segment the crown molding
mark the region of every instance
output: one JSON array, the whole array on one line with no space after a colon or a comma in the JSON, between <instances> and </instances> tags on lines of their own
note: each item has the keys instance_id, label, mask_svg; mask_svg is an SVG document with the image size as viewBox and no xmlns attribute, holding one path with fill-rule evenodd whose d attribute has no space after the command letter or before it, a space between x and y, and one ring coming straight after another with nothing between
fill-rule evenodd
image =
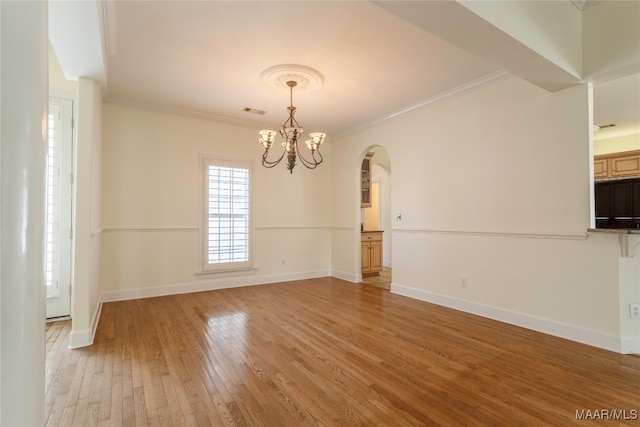
<instances>
[{"instance_id":1,"label":"crown molding","mask_svg":"<svg viewBox=\"0 0 640 427\"><path fill-rule=\"evenodd\" d=\"M340 133L335 136L342 137L354 133L385 122L394 120L443 101L454 96L502 79L512 74L504 70L499 70L445 91L396 111ZM129 100L129 99L107 96L104 101L106 103L127 106L150 111L154 111L167 113L213 121L253 128L263 126L261 123L236 119L197 111L162 105Z\"/></svg>"},{"instance_id":2,"label":"crown molding","mask_svg":"<svg viewBox=\"0 0 640 427\"><path fill-rule=\"evenodd\" d=\"M586 0L570 0L573 5L581 11L584 9L586 2Z\"/></svg>"},{"instance_id":3,"label":"crown molding","mask_svg":"<svg viewBox=\"0 0 640 427\"><path fill-rule=\"evenodd\" d=\"M162 105L135 101L122 98L107 96L104 101L105 103L126 106L140 109L150 111L160 112L195 118L219 122L253 128L263 126L265 125L256 122L246 121L197 111Z\"/></svg>"},{"instance_id":4,"label":"crown molding","mask_svg":"<svg viewBox=\"0 0 640 427\"><path fill-rule=\"evenodd\" d=\"M460 94L499 80L511 75L507 70L499 70L445 91L439 93L433 96L386 115L373 120L344 132L339 135L340 137L360 131L385 122L391 121L428 107Z\"/></svg>"}]
</instances>

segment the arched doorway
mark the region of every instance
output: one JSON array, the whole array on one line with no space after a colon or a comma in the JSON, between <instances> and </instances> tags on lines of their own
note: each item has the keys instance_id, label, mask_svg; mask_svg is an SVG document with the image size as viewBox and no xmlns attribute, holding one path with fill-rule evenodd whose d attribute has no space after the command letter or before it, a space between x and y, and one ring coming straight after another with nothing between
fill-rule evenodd
<instances>
[{"instance_id":1,"label":"arched doorway","mask_svg":"<svg viewBox=\"0 0 640 427\"><path fill-rule=\"evenodd\" d=\"M378 145L370 147L362 153L360 169L360 202L359 206L360 220L361 253L360 251L362 283L389 290L392 282L392 271L391 246L392 242L391 223L391 168L389 155L384 147Z\"/></svg>"}]
</instances>

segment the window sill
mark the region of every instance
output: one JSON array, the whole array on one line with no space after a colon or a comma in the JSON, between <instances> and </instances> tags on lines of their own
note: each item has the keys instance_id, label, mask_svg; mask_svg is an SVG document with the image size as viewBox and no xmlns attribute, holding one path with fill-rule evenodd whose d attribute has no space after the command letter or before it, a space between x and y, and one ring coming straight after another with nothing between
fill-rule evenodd
<instances>
[{"instance_id":1,"label":"window sill","mask_svg":"<svg viewBox=\"0 0 640 427\"><path fill-rule=\"evenodd\" d=\"M203 279L215 277L224 277L244 275L252 274L257 271L257 267L243 267L239 268L234 268L215 270L209 270L197 272L195 273L198 279Z\"/></svg>"}]
</instances>

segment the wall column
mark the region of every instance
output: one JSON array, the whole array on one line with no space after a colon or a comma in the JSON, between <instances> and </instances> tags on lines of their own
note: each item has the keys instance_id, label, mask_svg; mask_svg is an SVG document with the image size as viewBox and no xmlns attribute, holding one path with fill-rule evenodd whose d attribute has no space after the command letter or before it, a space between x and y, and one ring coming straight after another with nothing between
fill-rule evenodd
<instances>
[{"instance_id":1,"label":"wall column","mask_svg":"<svg viewBox=\"0 0 640 427\"><path fill-rule=\"evenodd\" d=\"M44 254L45 219L45 175L48 96L48 70L47 1L0 1L0 270L0 426L44 426L45 315Z\"/></svg>"}]
</instances>

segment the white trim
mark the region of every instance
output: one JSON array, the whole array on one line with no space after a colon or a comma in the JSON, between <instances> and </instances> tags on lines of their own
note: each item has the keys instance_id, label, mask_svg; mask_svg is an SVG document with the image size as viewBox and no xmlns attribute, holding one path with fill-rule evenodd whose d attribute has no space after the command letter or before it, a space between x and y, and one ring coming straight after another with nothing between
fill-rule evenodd
<instances>
[{"instance_id":1,"label":"white trim","mask_svg":"<svg viewBox=\"0 0 640 427\"><path fill-rule=\"evenodd\" d=\"M456 298L398 284L392 282L391 287L392 293L428 302L510 324L573 341L620 353L621 349L621 340L618 336L601 332L535 316Z\"/></svg>"},{"instance_id":2,"label":"white trim","mask_svg":"<svg viewBox=\"0 0 640 427\"><path fill-rule=\"evenodd\" d=\"M620 353L625 354L640 354L640 337L634 337L624 336L620 338Z\"/></svg>"},{"instance_id":3,"label":"white trim","mask_svg":"<svg viewBox=\"0 0 640 427\"><path fill-rule=\"evenodd\" d=\"M235 276L242 275L253 274L257 271L257 267L242 267L238 268L234 268L213 270L203 271L196 272L195 275L199 278L207 278L220 277Z\"/></svg>"},{"instance_id":4,"label":"white trim","mask_svg":"<svg viewBox=\"0 0 640 427\"><path fill-rule=\"evenodd\" d=\"M264 124L247 120L242 120L191 110L149 103L140 102L124 99L109 96L103 101L106 103L125 106L148 111L159 112L195 118L245 127L256 128L254 127L264 126Z\"/></svg>"},{"instance_id":5,"label":"white trim","mask_svg":"<svg viewBox=\"0 0 640 427\"><path fill-rule=\"evenodd\" d=\"M640 355L640 337L626 336L621 337L621 354L636 354Z\"/></svg>"},{"instance_id":6,"label":"white trim","mask_svg":"<svg viewBox=\"0 0 640 427\"><path fill-rule=\"evenodd\" d=\"M327 230L333 227L326 225L299 226L277 225L267 225L265 226L256 226L254 230L272 230L276 231L281 230L296 230L315 229L320 230L325 229Z\"/></svg>"},{"instance_id":7,"label":"white trim","mask_svg":"<svg viewBox=\"0 0 640 427\"><path fill-rule=\"evenodd\" d=\"M342 137L373 126L402 117L445 100L456 95L499 80L512 75L507 70L498 70L454 88L442 92L394 112L338 134L337 137ZM257 126L263 126L259 123L254 121L238 119L211 114L203 112L172 107L149 103L140 102L109 96L104 99L104 103L126 106L143 110L161 112L207 120L253 128Z\"/></svg>"},{"instance_id":8,"label":"white trim","mask_svg":"<svg viewBox=\"0 0 640 427\"><path fill-rule=\"evenodd\" d=\"M195 226L159 226L157 227L104 227L101 231L105 233L141 232L188 232L199 231L199 227ZM258 226L254 227L254 230L307 230L305 229L316 230L331 229L332 227L327 225L299 226L277 225L268 225L264 226Z\"/></svg>"},{"instance_id":9,"label":"white trim","mask_svg":"<svg viewBox=\"0 0 640 427\"><path fill-rule=\"evenodd\" d=\"M107 57L117 54L117 28L116 17L117 13L116 10L117 2L107 1L100 0L99 3L99 15L101 19L101 32L103 44L103 60L106 65L107 63Z\"/></svg>"},{"instance_id":10,"label":"white trim","mask_svg":"<svg viewBox=\"0 0 640 427\"><path fill-rule=\"evenodd\" d=\"M362 276L361 274L357 274L349 273L333 269L331 271L331 276L334 277L347 281L355 283L358 283L362 281Z\"/></svg>"},{"instance_id":11,"label":"white trim","mask_svg":"<svg viewBox=\"0 0 640 427\"><path fill-rule=\"evenodd\" d=\"M76 102L76 93L71 91L64 90L52 88L49 91L49 97L52 98L58 98L64 100L72 101L73 104L77 103ZM75 110L73 110L72 118L73 116L75 119Z\"/></svg>"},{"instance_id":12,"label":"white trim","mask_svg":"<svg viewBox=\"0 0 640 427\"><path fill-rule=\"evenodd\" d=\"M342 133L337 137L342 137L358 131L372 127L379 124L397 119L446 100L452 97L492 82L500 80L512 74L505 70L499 70L458 86L439 93L433 96L376 119Z\"/></svg>"},{"instance_id":13,"label":"white trim","mask_svg":"<svg viewBox=\"0 0 640 427\"><path fill-rule=\"evenodd\" d=\"M259 285L323 277L327 277L331 274L326 270L313 271L276 275L249 278L245 276L241 277L227 277L222 280L202 280L187 283L167 285L145 288L132 289L116 291L107 291L102 293L102 301L107 302L119 301L154 297L198 292L230 288Z\"/></svg>"},{"instance_id":14,"label":"white trim","mask_svg":"<svg viewBox=\"0 0 640 427\"><path fill-rule=\"evenodd\" d=\"M334 230L344 231L347 230L356 230L356 227L354 226L331 226L331 229Z\"/></svg>"},{"instance_id":15,"label":"white trim","mask_svg":"<svg viewBox=\"0 0 640 427\"><path fill-rule=\"evenodd\" d=\"M233 158L224 156L212 156L200 152L199 158L200 166L198 208L199 206L198 251L198 271L202 273L222 270L254 268L255 230L254 215L255 211L254 178L255 170L254 160L250 159ZM208 221L209 179L208 171L211 166L216 167L228 167L247 170L248 197L248 248L247 259L243 261L238 261L210 263L207 256L208 248Z\"/></svg>"},{"instance_id":16,"label":"white trim","mask_svg":"<svg viewBox=\"0 0 640 427\"><path fill-rule=\"evenodd\" d=\"M402 228L394 228L390 231L394 233L436 234L451 235L485 236L496 237L523 238L553 239L568 240L586 240L589 234L585 231L584 233L566 232L562 233L550 232L546 233L538 232L526 232L528 231L516 232L486 231L458 230L443 230L416 228L414 229Z\"/></svg>"},{"instance_id":17,"label":"white trim","mask_svg":"<svg viewBox=\"0 0 640 427\"><path fill-rule=\"evenodd\" d=\"M587 0L570 0L573 5L580 11L583 11L585 7L586 3Z\"/></svg>"},{"instance_id":18,"label":"white trim","mask_svg":"<svg viewBox=\"0 0 640 427\"><path fill-rule=\"evenodd\" d=\"M91 329L89 329L78 331L71 331L69 338L69 349L75 349L90 346L94 343L95 336L99 322L102 308L103 300L102 296L99 296L99 301L94 312L91 324Z\"/></svg>"},{"instance_id":19,"label":"white trim","mask_svg":"<svg viewBox=\"0 0 640 427\"><path fill-rule=\"evenodd\" d=\"M196 232L200 230L197 226L193 227L185 226L168 226L166 227L106 227L102 229L102 232L107 233L132 232L177 232L194 231Z\"/></svg>"}]
</instances>

